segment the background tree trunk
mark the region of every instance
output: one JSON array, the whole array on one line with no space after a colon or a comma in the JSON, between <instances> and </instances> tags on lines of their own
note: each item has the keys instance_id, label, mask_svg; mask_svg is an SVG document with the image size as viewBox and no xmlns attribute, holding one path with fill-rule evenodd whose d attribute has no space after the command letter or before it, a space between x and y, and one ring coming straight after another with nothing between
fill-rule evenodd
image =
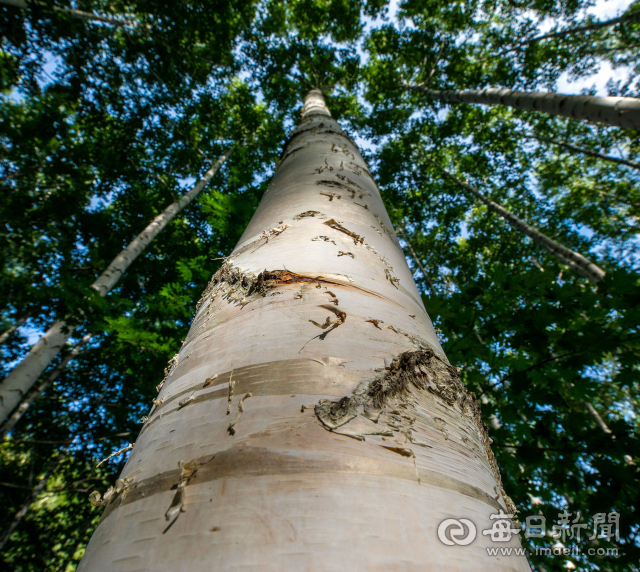
<instances>
[{"instance_id":1,"label":"background tree trunk","mask_svg":"<svg viewBox=\"0 0 640 572\"><path fill-rule=\"evenodd\" d=\"M45 488L49 478L56 469L66 454L67 449L65 448L51 461L45 473L27 496L21 507L14 516L11 523L8 528L0 539L0 550L2 550L10 538L12 534L26 516L32 503L36 500L38 496Z\"/></svg>"},{"instance_id":2,"label":"background tree trunk","mask_svg":"<svg viewBox=\"0 0 640 572\"><path fill-rule=\"evenodd\" d=\"M565 148L575 153L579 153L606 161L615 163L640 170L640 163L599 153L588 149L577 147L567 143L555 140L540 136L533 136L530 138L543 142Z\"/></svg>"},{"instance_id":3,"label":"background tree trunk","mask_svg":"<svg viewBox=\"0 0 640 572\"><path fill-rule=\"evenodd\" d=\"M559 243L528 224L499 204L491 200L475 188L454 176L430 158L425 157L427 161L438 169L443 175L474 195L492 211L504 218L510 225L520 232L527 235L557 258L562 263L567 265L578 274L595 284L604 278L605 273L602 269L582 255Z\"/></svg>"},{"instance_id":4,"label":"background tree trunk","mask_svg":"<svg viewBox=\"0 0 640 572\"><path fill-rule=\"evenodd\" d=\"M423 275L424 279L428 286L433 296L438 296L434 286L429 274L422 264L419 256L415 251L410 241L409 241L403 228L397 228L398 232L402 235L405 242L413 258Z\"/></svg>"},{"instance_id":5,"label":"background tree trunk","mask_svg":"<svg viewBox=\"0 0 640 572\"><path fill-rule=\"evenodd\" d=\"M64 320L57 320L31 349L25 357L0 384L0 422L4 421L20 402L25 394L34 384L49 364L57 355L75 329L67 325ZM110 264L91 286L95 290L103 297L115 286L121 276L133 262L176 215L199 195L209 181L231 154L232 148L215 161L205 175L194 185L193 189L174 202L151 222Z\"/></svg>"},{"instance_id":6,"label":"background tree trunk","mask_svg":"<svg viewBox=\"0 0 640 572\"><path fill-rule=\"evenodd\" d=\"M549 114L611 125L628 129L640 130L640 99L625 97L611 97L577 96L539 92L523 92L506 89L489 88L482 90L459 91L449 90L442 91L430 89L420 85L402 84L403 89L425 93L429 98L447 102L461 102L492 105L497 104L504 105L518 109L543 112Z\"/></svg>"},{"instance_id":7,"label":"background tree trunk","mask_svg":"<svg viewBox=\"0 0 640 572\"><path fill-rule=\"evenodd\" d=\"M44 2L34 1L30 3L23 0L0 0L1 4L9 5L23 9L31 8L30 4L38 8L51 10L64 13L73 18L88 21L96 21L117 26L135 26L136 22L129 20L123 20L74 9L66 9L55 6L51 7Z\"/></svg>"},{"instance_id":8,"label":"background tree trunk","mask_svg":"<svg viewBox=\"0 0 640 572\"><path fill-rule=\"evenodd\" d=\"M619 17L604 21L592 23L587 25L574 27L537 36L525 40L508 49L500 51L496 56L499 57L522 49L522 48L546 39L556 39L585 32L593 31L604 28L613 26L640 18L640 10L628 12Z\"/></svg>"},{"instance_id":9,"label":"background tree trunk","mask_svg":"<svg viewBox=\"0 0 640 572\"><path fill-rule=\"evenodd\" d=\"M212 278L199 303L187 340L168 366L157 406L146 421L116 487L100 500L107 508L79 566L79 571L134 570L364 570L530 570L524 557L490 558L485 548L494 544L481 531L492 527L491 515L514 507L504 492L475 397L467 393L442 351L384 207L379 191L354 143L330 116L320 92L312 89L305 101L301 122L288 141L271 184L232 255ZM447 546L436 537L439 524L448 518L468 518L479 530L470 546ZM519 546L516 536L500 546Z\"/></svg>"},{"instance_id":10,"label":"background tree trunk","mask_svg":"<svg viewBox=\"0 0 640 572\"><path fill-rule=\"evenodd\" d=\"M534 37L523 42L519 45L526 45L547 39L553 39L584 32L592 31L608 27L614 26L618 24L638 19L640 18L640 10L626 12L622 16L611 19L582 26L575 27L549 33Z\"/></svg>"},{"instance_id":11,"label":"background tree trunk","mask_svg":"<svg viewBox=\"0 0 640 572\"><path fill-rule=\"evenodd\" d=\"M83 346L91 339L92 334L86 334L76 345L46 377L17 407L8 418L0 430L0 440L4 439L22 417L28 410L33 403L56 380L64 370L70 361L76 358L82 351Z\"/></svg>"},{"instance_id":12,"label":"background tree trunk","mask_svg":"<svg viewBox=\"0 0 640 572\"><path fill-rule=\"evenodd\" d=\"M9 338L14 333L22 326L31 315L31 311L27 311L24 315L17 320L11 327L0 335L0 344L5 343Z\"/></svg>"}]
</instances>

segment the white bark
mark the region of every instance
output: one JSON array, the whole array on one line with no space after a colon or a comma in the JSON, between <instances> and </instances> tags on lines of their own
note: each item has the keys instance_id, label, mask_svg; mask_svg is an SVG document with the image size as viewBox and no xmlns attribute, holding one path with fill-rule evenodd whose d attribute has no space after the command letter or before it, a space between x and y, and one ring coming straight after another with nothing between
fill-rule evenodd
<instances>
[{"instance_id":1,"label":"white bark","mask_svg":"<svg viewBox=\"0 0 640 572\"><path fill-rule=\"evenodd\" d=\"M605 434L611 435L612 432L591 403L583 401L584 406L592 419Z\"/></svg>"},{"instance_id":2,"label":"white bark","mask_svg":"<svg viewBox=\"0 0 640 572\"><path fill-rule=\"evenodd\" d=\"M640 163L611 156L602 154L588 149L577 147L567 143L540 136L532 136L533 139L553 145L563 147L575 153L579 153L606 161L615 163L640 170Z\"/></svg>"},{"instance_id":3,"label":"white bark","mask_svg":"<svg viewBox=\"0 0 640 572\"><path fill-rule=\"evenodd\" d=\"M0 0L1 4L8 5L23 9L28 9L32 6L41 7L45 9L51 8L53 11L65 13L74 18L86 21L97 21L117 26L136 26L136 22L129 20L124 20L95 14L74 9L66 9L55 6L51 7L46 3L35 0L31 2L27 2L24 0Z\"/></svg>"},{"instance_id":4,"label":"white bark","mask_svg":"<svg viewBox=\"0 0 640 572\"><path fill-rule=\"evenodd\" d=\"M403 228L398 228L398 232L401 233L411 253L414 260L422 273L425 280L432 294L432 295L436 296L437 294L432 281L429 274L423 266L418 255L416 253L406 235Z\"/></svg>"},{"instance_id":5,"label":"white bark","mask_svg":"<svg viewBox=\"0 0 640 572\"><path fill-rule=\"evenodd\" d=\"M230 155L231 148L216 160L202 178L194 185L193 189L174 202L151 222L109 265L108 267L91 286L103 296L111 290L125 271L137 257L180 211L196 198Z\"/></svg>"},{"instance_id":6,"label":"white bark","mask_svg":"<svg viewBox=\"0 0 640 572\"><path fill-rule=\"evenodd\" d=\"M24 358L0 384L0 422L4 421L35 383L42 373L63 347L73 332L73 328L69 327L62 321L56 321ZM174 202L151 222L109 265L107 269L95 280L91 287L104 297L113 287L122 275L133 262L176 215L198 196L208 182L231 154L231 148L215 161L203 177L194 185L193 189Z\"/></svg>"},{"instance_id":7,"label":"white bark","mask_svg":"<svg viewBox=\"0 0 640 572\"><path fill-rule=\"evenodd\" d=\"M498 214L512 226L529 237L556 257L562 263L570 267L578 274L586 278L595 284L601 280L605 274L603 270L582 255L561 244L534 228L500 205L487 197L475 188L451 174L437 163L425 156L429 163L433 165L447 177L475 196L492 211Z\"/></svg>"},{"instance_id":8,"label":"white bark","mask_svg":"<svg viewBox=\"0 0 640 572\"><path fill-rule=\"evenodd\" d=\"M562 37L579 33L597 30L640 18L640 10L634 10L636 11L628 12L619 17L604 21L591 24L548 33L543 35L532 38L523 42L521 45L531 44L542 40Z\"/></svg>"},{"instance_id":9,"label":"white bark","mask_svg":"<svg viewBox=\"0 0 640 572\"><path fill-rule=\"evenodd\" d=\"M589 415L603 433L610 436L614 441L616 437L595 408L591 403L583 400L582 402L584 405ZM630 465L634 464L633 458L631 455L625 454L623 458L626 464Z\"/></svg>"},{"instance_id":10,"label":"white bark","mask_svg":"<svg viewBox=\"0 0 640 572\"><path fill-rule=\"evenodd\" d=\"M19 319L7 330L0 335L0 344L5 343L11 335L19 329L26 321L30 316L32 312L28 311Z\"/></svg>"},{"instance_id":11,"label":"white bark","mask_svg":"<svg viewBox=\"0 0 640 572\"><path fill-rule=\"evenodd\" d=\"M331 117L318 91L312 91L306 99L302 121L289 140L270 186L233 253L204 292L185 343L168 367L161 391L114 490L96 498L106 509L80 564L78 571L151 570L155 572L229 570L277 571L366 570L529 571L526 558L489 558L485 549L493 544L481 531L492 527L491 515L511 505L500 492L499 478L476 401L456 379L455 369L448 365L398 242L378 190L355 144ZM478 529L478 537L468 546L447 546L438 540L436 530L445 518L469 518ZM402 371L407 373L404 397L387 395L383 380ZM428 356L427 365L406 365L417 355ZM500 546L519 546L516 537ZM418 388L420 379L433 386ZM381 398L376 407L371 395Z\"/></svg>"},{"instance_id":12,"label":"white bark","mask_svg":"<svg viewBox=\"0 0 640 572\"><path fill-rule=\"evenodd\" d=\"M33 403L60 375L64 370L70 361L76 358L82 351L83 346L91 339L92 334L86 334L41 383L24 399L8 418L0 430L0 440L4 439L26 412Z\"/></svg>"},{"instance_id":13,"label":"white bark","mask_svg":"<svg viewBox=\"0 0 640 572\"><path fill-rule=\"evenodd\" d=\"M452 90L433 90L420 85L402 84L403 89L425 93L429 98L447 102L461 102L492 105L498 104L524 110L537 111L549 114L611 125L627 129L640 130L640 99L627 97L606 97L566 95L553 93L533 92L523 92L506 89L489 88L482 90L456 91Z\"/></svg>"}]
</instances>

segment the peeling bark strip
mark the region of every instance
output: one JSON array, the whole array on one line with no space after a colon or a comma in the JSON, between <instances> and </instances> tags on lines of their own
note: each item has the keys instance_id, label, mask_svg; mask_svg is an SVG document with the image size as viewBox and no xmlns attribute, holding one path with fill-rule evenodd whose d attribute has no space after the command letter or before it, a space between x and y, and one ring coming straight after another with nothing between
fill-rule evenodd
<instances>
[{"instance_id":1,"label":"peeling bark strip","mask_svg":"<svg viewBox=\"0 0 640 572\"><path fill-rule=\"evenodd\" d=\"M434 569L490 569L494 572L526 572L526 558L488 558L486 537L477 538L472 546L454 547L431 541L442 521L454 515L472 519L479 529L492 527L490 515L508 507L499 494L494 461L485 450L488 438L476 425L478 409L446 361L377 188L359 151L327 110L321 92L312 90L305 100L300 126L294 130L270 185L236 247L208 284L181 350L165 371L165 381L114 491L109 493L103 516L78 567L79 572L98 570L202 570L214 563L221 570L321 571L336 564L343 570L377 570L392 567L401 554L403 568L421 570L426 562ZM367 209L352 206L365 195Z\"/></svg>"},{"instance_id":2,"label":"peeling bark strip","mask_svg":"<svg viewBox=\"0 0 640 572\"><path fill-rule=\"evenodd\" d=\"M5 420L34 384L49 364L54 359L73 333L74 328L67 325L64 320L57 320L31 349L27 355L9 374L0 384L0 422ZM193 189L174 202L159 215L111 262L107 268L94 282L91 286L102 297L106 296L134 261L177 214L197 197L231 154L232 147L214 162L202 178L194 185Z\"/></svg>"},{"instance_id":3,"label":"peeling bark strip","mask_svg":"<svg viewBox=\"0 0 640 572\"><path fill-rule=\"evenodd\" d=\"M491 210L499 215L515 228L530 237L538 244L555 256L560 262L570 267L578 274L595 284L604 278L605 272L595 264L582 255L557 242L531 226L497 203L491 200L470 185L457 178L431 159L425 156L427 161L433 165L448 178L470 192L486 205Z\"/></svg>"},{"instance_id":4,"label":"peeling bark strip","mask_svg":"<svg viewBox=\"0 0 640 572\"><path fill-rule=\"evenodd\" d=\"M278 286L299 283L323 282L321 277L310 278L306 276L302 276L286 270L264 271L257 275L250 272L244 272L238 268L234 267L229 263L225 263L212 277L196 306L196 315L205 302L212 302L219 297L230 303L244 305L263 297Z\"/></svg>"},{"instance_id":5,"label":"peeling bark strip","mask_svg":"<svg viewBox=\"0 0 640 572\"><path fill-rule=\"evenodd\" d=\"M640 99L627 97L606 97L566 95L553 93L533 92L522 92L508 89L488 88L484 90L457 91L451 90L433 90L420 85L401 84L402 89L419 92L426 94L429 98L446 102L460 102L491 105L500 104L518 109L543 112L552 115L557 115L574 119L602 123L627 129L640 130Z\"/></svg>"},{"instance_id":6,"label":"peeling bark strip","mask_svg":"<svg viewBox=\"0 0 640 572\"><path fill-rule=\"evenodd\" d=\"M331 219L324 223L324 224L349 236L354 240L354 245L363 244L365 238L347 229L334 219Z\"/></svg>"},{"instance_id":7,"label":"peeling bark strip","mask_svg":"<svg viewBox=\"0 0 640 572\"><path fill-rule=\"evenodd\" d=\"M330 431L346 426L360 415L378 424L383 412L389 414L386 424L393 432L402 431L409 442L424 445L416 441L412 435L413 430L411 418L406 415L398 415L398 409L408 410L415 409L416 391L429 391L460 413L474 422L482 442L487 459L509 512L515 514L517 510L513 502L504 491L498 466L490 446L492 442L481 416L481 409L474 393L467 391L459 378L458 370L449 364L431 349L421 351L403 353L391 363L390 371L386 375L376 378L363 387L357 389L352 397L345 397L338 401L324 400L315 407L315 414L325 428ZM365 435L385 435L389 433L379 429L375 432L351 435L364 440ZM405 456L413 456L404 447L400 452Z\"/></svg>"},{"instance_id":8,"label":"peeling bark strip","mask_svg":"<svg viewBox=\"0 0 640 572\"><path fill-rule=\"evenodd\" d=\"M180 479L176 488L176 492L169 508L165 514L165 519L168 521L172 521L178 518L179 514L184 511L184 500L185 495L184 490L188 483L196 474L199 464L200 463L196 460L185 463L179 463L180 473Z\"/></svg>"}]
</instances>

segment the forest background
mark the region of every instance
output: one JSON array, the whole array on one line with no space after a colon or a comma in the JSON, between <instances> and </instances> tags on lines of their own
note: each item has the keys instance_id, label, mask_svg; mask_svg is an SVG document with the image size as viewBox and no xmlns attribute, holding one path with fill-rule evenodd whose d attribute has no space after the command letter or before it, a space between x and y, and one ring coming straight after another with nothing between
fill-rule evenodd
<instances>
[{"instance_id":1,"label":"forest background","mask_svg":"<svg viewBox=\"0 0 640 572\"><path fill-rule=\"evenodd\" d=\"M5 377L56 318L76 328L64 350L47 368L10 426L4 425L0 456L2 562L8 571L74 571L103 509L90 504L89 493L112 485L126 460L126 452L96 464L135 440L168 360L179 349L202 291L242 233L269 182L288 132L297 124L303 96L310 87L322 87L333 115L361 146L377 181L428 310L451 363L461 367L461 379L480 399L506 489L522 515L543 515L551 525L563 510L585 523L598 513L620 513L619 558L586 554L590 541L561 534L564 545L581 553L558 557L530 556L536 570L637 570L640 559L639 468L639 289L640 141L636 131L499 106L441 102L402 87L407 84L459 91L492 87L577 94L640 97L640 2L567 0L409 0L389 5L383 0L61 1L26 2L2 0L0 71L0 330L2 334L0 377ZM157 215L187 191L228 147L234 151L196 201L181 211L129 268L105 298L89 286L117 254ZM605 279L591 284L487 207L441 169L464 181L548 236L582 254L605 271ZM554 546L559 538L524 539L525 546Z\"/></svg>"}]
</instances>

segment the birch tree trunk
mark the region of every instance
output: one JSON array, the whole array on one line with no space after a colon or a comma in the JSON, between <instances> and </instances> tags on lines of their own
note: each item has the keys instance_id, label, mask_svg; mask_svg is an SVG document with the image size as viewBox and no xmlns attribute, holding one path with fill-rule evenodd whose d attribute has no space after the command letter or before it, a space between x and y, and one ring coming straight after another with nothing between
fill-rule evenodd
<instances>
[{"instance_id":1,"label":"birch tree trunk","mask_svg":"<svg viewBox=\"0 0 640 572\"><path fill-rule=\"evenodd\" d=\"M49 364L57 355L74 331L63 319L54 323L23 359L0 384L0 422L4 421L26 393L34 384ZM215 161L203 177L194 185L193 189L174 202L151 222L110 264L107 268L94 282L91 287L104 297L115 285L121 276L133 262L176 215L199 195L209 181L231 154L231 148Z\"/></svg>"},{"instance_id":2,"label":"birch tree trunk","mask_svg":"<svg viewBox=\"0 0 640 572\"><path fill-rule=\"evenodd\" d=\"M520 45L528 45L542 40L559 38L579 33L591 31L613 26L622 23L635 20L640 18L640 10L633 11L629 11L619 17L586 25L553 32L531 38L522 42Z\"/></svg>"},{"instance_id":3,"label":"birch tree trunk","mask_svg":"<svg viewBox=\"0 0 640 572\"><path fill-rule=\"evenodd\" d=\"M605 273L602 269L582 255L561 244L534 228L499 204L491 200L475 188L454 176L434 161L425 156L427 161L441 171L443 175L474 195L492 211L504 218L512 227L526 235L553 255L563 264L567 265L578 274L595 284L604 278Z\"/></svg>"},{"instance_id":4,"label":"birch tree trunk","mask_svg":"<svg viewBox=\"0 0 640 572\"><path fill-rule=\"evenodd\" d=\"M610 125L628 129L640 130L640 99L627 97L610 97L578 96L539 92L523 92L506 89L489 88L482 90L459 91L451 90L435 90L419 85L402 84L403 89L425 93L429 98L447 102L461 102L492 105L498 104L524 110L539 111L544 113Z\"/></svg>"},{"instance_id":5,"label":"birch tree trunk","mask_svg":"<svg viewBox=\"0 0 640 572\"><path fill-rule=\"evenodd\" d=\"M33 403L60 375L64 370L70 361L76 358L82 351L83 346L91 339L92 334L86 334L76 345L46 377L26 398L22 400L16 409L10 415L0 430L0 440L3 440L16 424L28 410Z\"/></svg>"},{"instance_id":6,"label":"birch tree trunk","mask_svg":"<svg viewBox=\"0 0 640 572\"><path fill-rule=\"evenodd\" d=\"M271 570L275 571L368 570L529 571L524 557L492 558L486 552L492 542L481 530L492 528L491 515L515 508L501 488L500 477L475 397L466 391L442 351L375 184L355 144L331 117L319 90L312 90L305 99L301 122L290 137L271 184L233 253L212 279L199 302L189 335L165 372L157 405L148 416L116 487L92 497L106 508L78 569L82 571ZM441 522L451 518L466 518L469 546L455 545L442 526L443 544L436 533ZM517 536L499 546L518 547Z\"/></svg>"},{"instance_id":7,"label":"birch tree trunk","mask_svg":"<svg viewBox=\"0 0 640 572\"><path fill-rule=\"evenodd\" d=\"M579 26L549 33L523 40L511 48L500 51L498 54L493 54L492 57L499 57L519 50L522 48L546 39L555 39L562 38L567 36L596 30L635 20L640 18L640 10L625 13L619 17L604 21L594 23L582 26Z\"/></svg>"},{"instance_id":8,"label":"birch tree trunk","mask_svg":"<svg viewBox=\"0 0 640 572\"><path fill-rule=\"evenodd\" d=\"M44 9L50 9L57 12L65 13L73 18L88 21L96 21L117 26L135 26L136 22L98 15L92 13L74 9L67 9L54 6L50 6L46 3L35 0L32 2L27 2L24 0L0 0L0 4L3 4L23 9L27 9L33 6Z\"/></svg>"},{"instance_id":9,"label":"birch tree trunk","mask_svg":"<svg viewBox=\"0 0 640 572\"><path fill-rule=\"evenodd\" d=\"M20 318L7 330L0 335L0 344L5 343L9 338L14 333L22 326L31 315L31 311L28 311Z\"/></svg>"},{"instance_id":10,"label":"birch tree trunk","mask_svg":"<svg viewBox=\"0 0 640 572\"><path fill-rule=\"evenodd\" d=\"M405 242L412 256L418 267L422 273L423 277L429 288L433 296L437 295L434 285L431 279L429 274L420 262L420 258L415 251L410 241L409 241L403 228L397 228L398 232L402 235Z\"/></svg>"},{"instance_id":11,"label":"birch tree trunk","mask_svg":"<svg viewBox=\"0 0 640 572\"><path fill-rule=\"evenodd\" d=\"M65 447L58 455L55 459L51 461L45 473L31 491L14 517L11 523L5 533L0 539L0 550L2 550L10 538L12 534L26 516L30 507L44 489L50 476L56 469L66 454L67 449Z\"/></svg>"},{"instance_id":12,"label":"birch tree trunk","mask_svg":"<svg viewBox=\"0 0 640 572\"><path fill-rule=\"evenodd\" d=\"M606 161L626 166L640 170L640 163L599 153L588 149L577 147L567 143L540 136L531 136L532 139L565 148L575 153L579 153Z\"/></svg>"}]
</instances>

